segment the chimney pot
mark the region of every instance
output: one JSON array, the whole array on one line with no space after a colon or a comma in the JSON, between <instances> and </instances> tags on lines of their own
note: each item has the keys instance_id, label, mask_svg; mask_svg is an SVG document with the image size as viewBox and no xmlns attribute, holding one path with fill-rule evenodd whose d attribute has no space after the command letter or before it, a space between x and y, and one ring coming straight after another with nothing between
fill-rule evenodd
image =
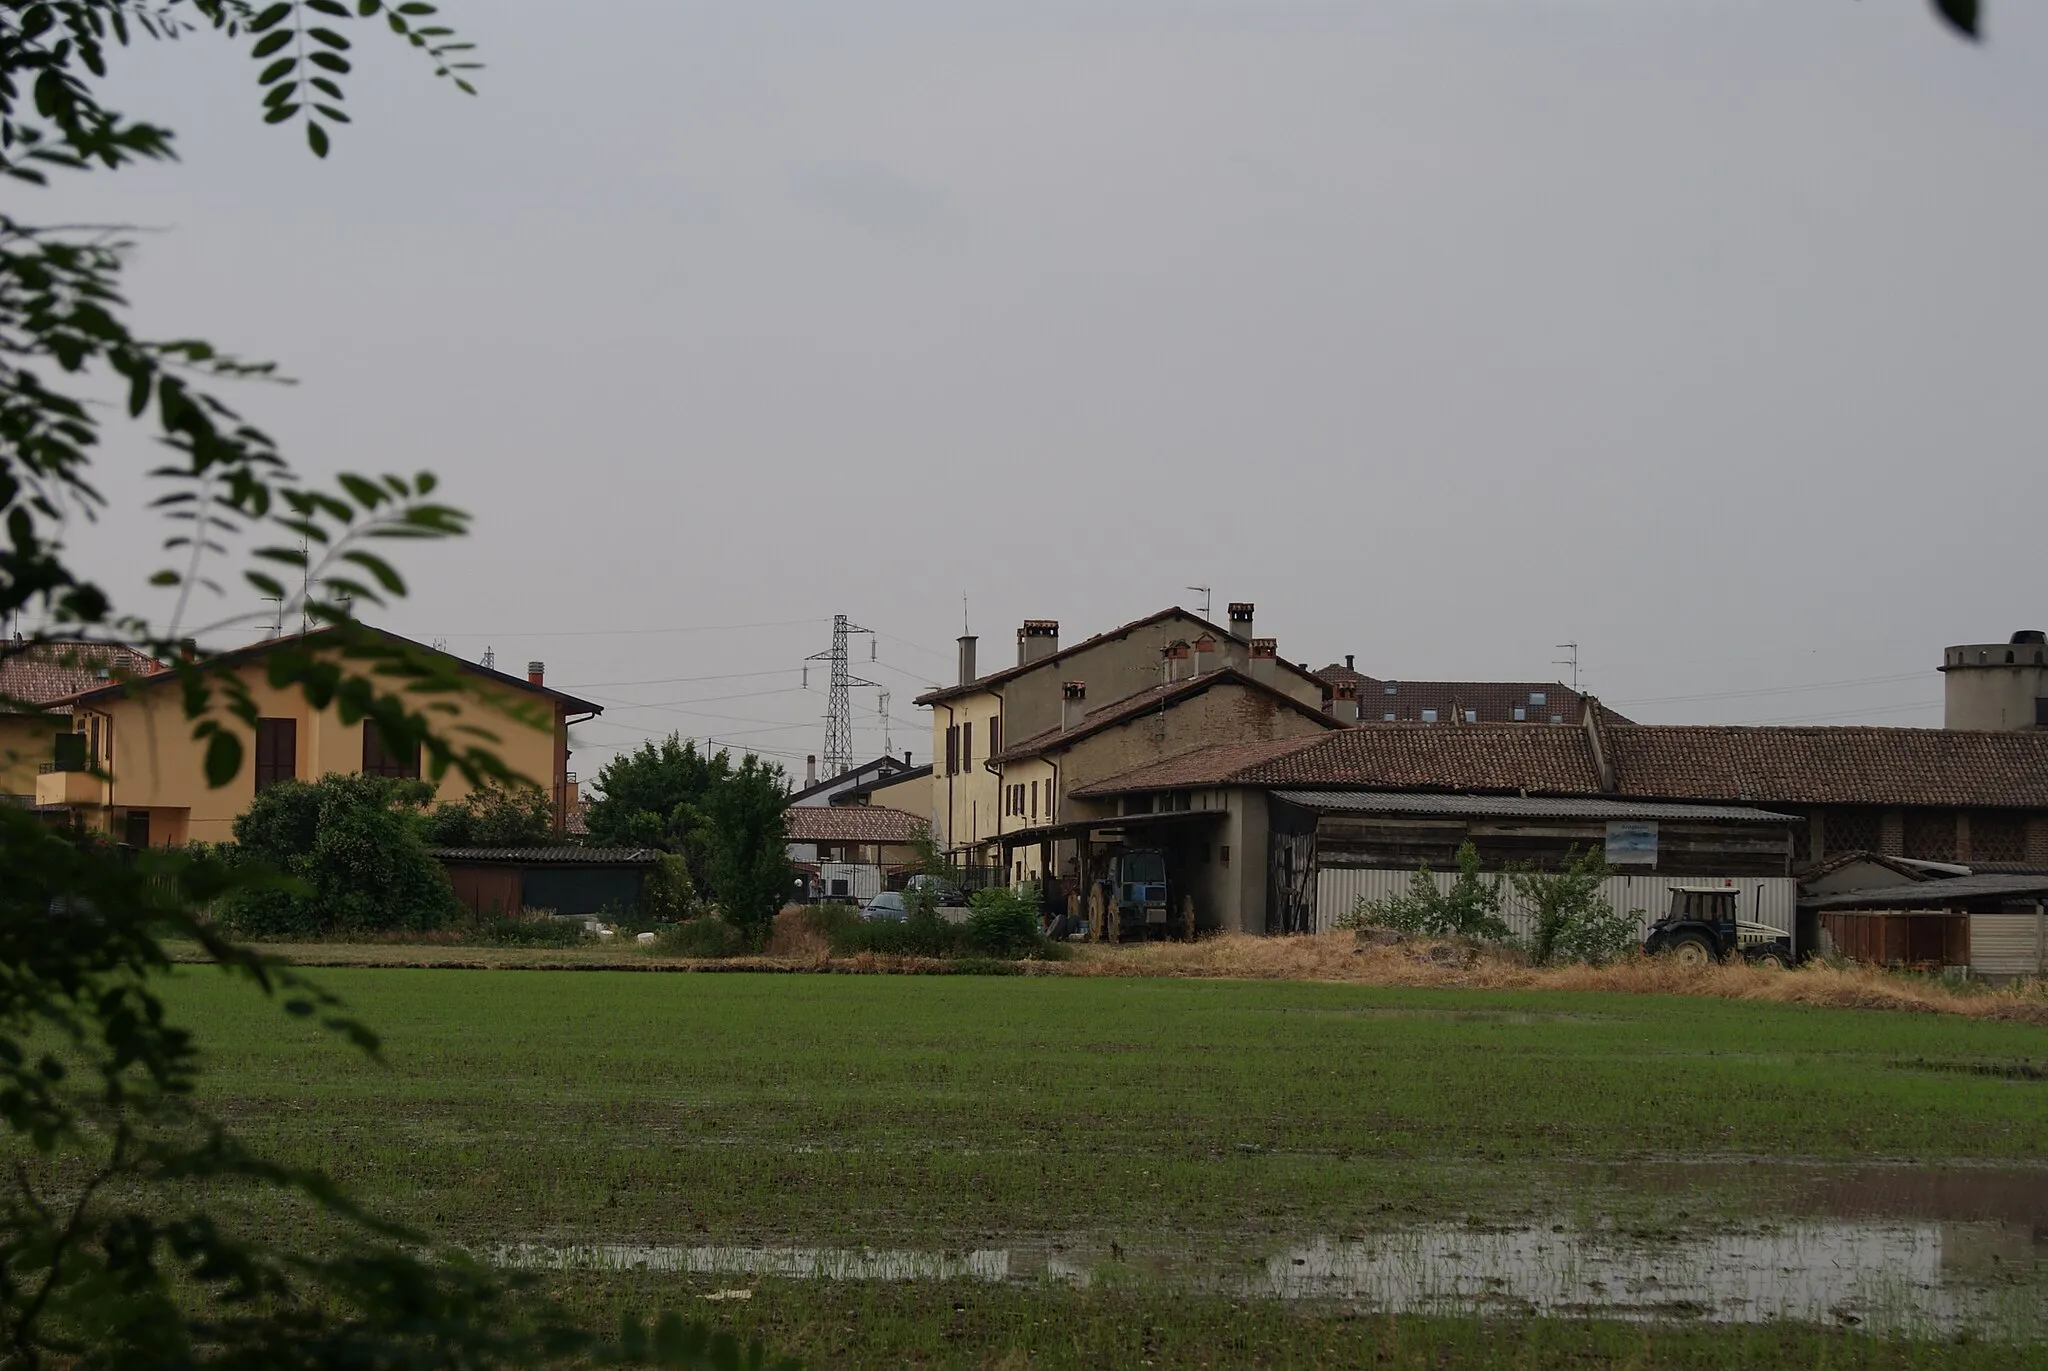
<instances>
[{"instance_id":1,"label":"chimney pot","mask_svg":"<svg viewBox=\"0 0 2048 1371\"><path fill-rule=\"evenodd\" d=\"M977 638L973 635L962 635L958 640L958 661L959 685L965 686L977 679L976 664L976 650Z\"/></svg>"},{"instance_id":2,"label":"chimney pot","mask_svg":"<svg viewBox=\"0 0 2048 1371\"><path fill-rule=\"evenodd\" d=\"M817 757L813 755L806 755L806 774L805 785L807 789L817 783Z\"/></svg>"},{"instance_id":3,"label":"chimney pot","mask_svg":"<svg viewBox=\"0 0 2048 1371\"><path fill-rule=\"evenodd\" d=\"M1085 713L1084 709L1086 694L1085 681L1067 681L1062 683L1062 709L1061 726L1063 731L1070 729L1077 724Z\"/></svg>"},{"instance_id":4,"label":"chimney pot","mask_svg":"<svg viewBox=\"0 0 2048 1371\"><path fill-rule=\"evenodd\" d=\"M1355 670L1355 654L1346 653L1345 658L1345 665L1347 670Z\"/></svg>"},{"instance_id":5,"label":"chimney pot","mask_svg":"<svg viewBox=\"0 0 2048 1371\"><path fill-rule=\"evenodd\" d=\"M1228 607L1229 625L1231 632L1239 637L1248 639L1252 637L1255 611L1255 605L1251 602L1231 602Z\"/></svg>"},{"instance_id":6,"label":"chimney pot","mask_svg":"<svg viewBox=\"0 0 2048 1371\"><path fill-rule=\"evenodd\" d=\"M1250 642L1249 654L1250 658L1249 665L1251 678L1267 685L1276 684L1277 654L1277 642L1271 638L1252 638Z\"/></svg>"},{"instance_id":7,"label":"chimney pot","mask_svg":"<svg viewBox=\"0 0 2048 1371\"><path fill-rule=\"evenodd\" d=\"M1059 624L1057 620L1026 619L1018 631L1018 665L1022 666L1057 653L1059 649Z\"/></svg>"},{"instance_id":8,"label":"chimney pot","mask_svg":"<svg viewBox=\"0 0 2048 1371\"><path fill-rule=\"evenodd\" d=\"M535 660L527 663L527 678L530 684L537 686L543 685L544 679L545 664L541 661Z\"/></svg>"}]
</instances>

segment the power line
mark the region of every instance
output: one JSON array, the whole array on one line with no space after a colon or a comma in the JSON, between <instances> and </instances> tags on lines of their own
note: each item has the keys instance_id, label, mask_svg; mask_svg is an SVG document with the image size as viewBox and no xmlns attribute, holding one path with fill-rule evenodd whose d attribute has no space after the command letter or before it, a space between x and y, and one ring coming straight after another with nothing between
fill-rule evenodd
<instances>
[{"instance_id":1,"label":"power line","mask_svg":"<svg viewBox=\"0 0 2048 1371\"><path fill-rule=\"evenodd\" d=\"M782 668L770 670L685 677L657 678L625 681L602 681L560 686L560 689L571 691L596 687L619 687L658 684L675 684L750 678L791 674L796 668Z\"/></svg>"},{"instance_id":2,"label":"power line","mask_svg":"<svg viewBox=\"0 0 2048 1371\"><path fill-rule=\"evenodd\" d=\"M1939 707L1944 701L1933 700L1902 703L1796 716L1789 716L1739 721L1743 725L1761 725L1811 722L1904 712L1914 710Z\"/></svg>"},{"instance_id":3,"label":"power line","mask_svg":"<svg viewBox=\"0 0 2048 1371\"><path fill-rule=\"evenodd\" d=\"M447 638L507 638L520 637L537 638L631 636L736 631L789 626L812 625L825 621L816 616L807 618L746 623L623 629L534 630L522 629L515 632L451 632L438 635Z\"/></svg>"},{"instance_id":4,"label":"power line","mask_svg":"<svg viewBox=\"0 0 2048 1371\"><path fill-rule=\"evenodd\" d=\"M1920 671L1895 675L1763 688L1710 692L1685 695L1612 700L1609 704L1636 706L1652 704L1679 703L1721 699L1745 698L1794 693L1816 690L1842 688L1924 679L1927 673Z\"/></svg>"}]
</instances>

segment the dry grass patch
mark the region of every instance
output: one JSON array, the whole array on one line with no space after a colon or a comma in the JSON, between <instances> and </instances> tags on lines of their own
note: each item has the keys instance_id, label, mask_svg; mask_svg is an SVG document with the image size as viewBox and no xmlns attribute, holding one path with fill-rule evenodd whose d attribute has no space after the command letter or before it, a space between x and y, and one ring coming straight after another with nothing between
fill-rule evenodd
<instances>
[{"instance_id":1,"label":"dry grass patch","mask_svg":"<svg viewBox=\"0 0 2048 1371\"><path fill-rule=\"evenodd\" d=\"M1727 999L1932 1013L2048 1024L2048 984L2033 979L1998 988L1953 985L1861 965L1810 964L1787 972L1734 963L1689 969L1665 960L1636 957L1607 966L1534 967L1517 958L1430 940L1386 946L1359 946L1352 932L1287 937L1222 934L1192 943L1151 943L1124 947L1084 946L1072 961L1047 970L1063 975L1308 980L1413 988L1531 990L1706 996Z\"/></svg>"}]
</instances>

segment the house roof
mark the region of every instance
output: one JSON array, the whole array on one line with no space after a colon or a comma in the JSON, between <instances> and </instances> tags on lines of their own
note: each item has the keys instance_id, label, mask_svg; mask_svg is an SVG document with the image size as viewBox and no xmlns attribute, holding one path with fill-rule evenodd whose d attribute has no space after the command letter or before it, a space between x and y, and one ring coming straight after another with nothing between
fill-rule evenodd
<instances>
[{"instance_id":1,"label":"house roof","mask_svg":"<svg viewBox=\"0 0 2048 1371\"><path fill-rule=\"evenodd\" d=\"M2048 809L2048 732L1998 733L1871 727L1718 727L1632 725L1603 730L1618 784L1610 798L1769 805L1848 805ZM1218 785L1461 791L1599 797L1604 794L1585 731L1577 727L1527 724L1428 725L1398 724L1356 728L1304 740L1209 748L1135 769L1076 791L1081 795Z\"/></svg>"},{"instance_id":2,"label":"house roof","mask_svg":"<svg viewBox=\"0 0 2048 1371\"><path fill-rule=\"evenodd\" d=\"M316 644L339 633L335 628L323 628L304 633L270 639L201 658L198 665L207 669L230 667L258 659L283 645L298 643ZM457 658L464 671L528 693L544 696L566 704L573 712L602 714L602 706L545 685L535 685L526 679ZM178 671L167 667L152 675L74 693L64 699L66 704L90 703L128 693L131 689L178 680ZM386 640L437 656L450 657L447 653L390 631L359 623L356 628Z\"/></svg>"},{"instance_id":3,"label":"house roof","mask_svg":"<svg viewBox=\"0 0 2048 1371\"><path fill-rule=\"evenodd\" d=\"M1477 722L1516 722L1514 708L1523 707L1526 717L1518 722L1547 723L1554 714L1565 723L1579 723L1585 695L1558 682L1443 681L1372 677L1335 662L1313 673L1333 690L1343 684L1357 688L1361 723L1417 722L1423 709L1436 710L1444 721L1452 722L1451 709L1477 712ZM1627 725L1632 721L1602 704L1598 706L1603 726ZM1533 695L1545 698L1542 706L1530 704ZM1383 719L1389 711L1398 715L1393 721Z\"/></svg>"},{"instance_id":4,"label":"house roof","mask_svg":"<svg viewBox=\"0 0 2048 1371\"><path fill-rule=\"evenodd\" d=\"M1581 730L1571 726L1496 724L1446 726L1398 723L1367 728L1346 728L1330 734L1278 744L1237 745L1210 749L1142 767L1076 790L1081 795L1213 785L1388 788L1600 796L1599 776Z\"/></svg>"},{"instance_id":5,"label":"house roof","mask_svg":"<svg viewBox=\"0 0 2048 1371\"><path fill-rule=\"evenodd\" d=\"M792 842L829 842L909 844L927 827L926 822L913 814L886 806L850 805L793 807L785 811L787 839Z\"/></svg>"},{"instance_id":6,"label":"house roof","mask_svg":"<svg viewBox=\"0 0 2048 1371\"><path fill-rule=\"evenodd\" d=\"M2048 732L2004 733L1866 726L1782 727L1634 725L1606 732L1621 794L1647 797L1788 803L2048 809Z\"/></svg>"},{"instance_id":7,"label":"house roof","mask_svg":"<svg viewBox=\"0 0 2048 1371\"><path fill-rule=\"evenodd\" d=\"M156 673L163 667L153 656L133 648L78 640L45 640L0 643L0 712L25 712L102 686L112 677L141 677ZM56 712L68 712L68 706L58 705Z\"/></svg>"},{"instance_id":8,"label":"house roof","mask_svg":"<svg viewBox=\"0 0 2048 1371\"><path fill-rule=\"evenodd\" d=\"M969 683L938 687L917 697L913 703L922 706L937 703L1005 683L1032 670L1062 661L1078 653L1125 637L1138 630L1177 616L1222 639L1248 645L1248 640L1179 606L1173 606L1089 638L1030 662L1016 665L984 675ZM1281 667L1305 680L1318 681L1315 674L1296 664L1275 658Z\"/></svg>"},{"instance_id":9,"label":"house roof","mask_svg":"<svg viewBox=\"0 0 2048 1371\"><path fill-rule=\"evenodd\" d=\"M1912 884L1854 891L1801 900L1803 906L1818 909L1883 908L1901 905L1935 906L1980 899L2048 896L2048 876L2030 875L1984 874L1925 881Z\"/></svg>"},{"instance_id":10,"label":"house roof","mask_svg":"<svg viewBox=\"0 0 2048 1371\"><path fill-rule=\"evenodd\" d=\"M1001 762L1020 759L1057 749L1148 712L1171 708L1223 684L1235 685L1332 729L1344 726L1320 710L1232 668L1227 667L1178 682L1151 687L1086 713L1072 728L1052 728L1007 746L991 760Z\"/></svg>"},{"instance_id":11,"label":"house roof","mask_svg":"<svg viewBox=\"0 0 2048 1371\"><path fill-rule=\"evenodd\" d=\"M876 776L860 784L834 794L831 799L834 804L860 803L862 798L889 786L931 776L933 772L933 764L928 763L887 774Z\"/></svg>"},{"instance_id":12,"label":"house roof","mask_svg":"<svg viewBox=\"0 0 2048 1371\"><path fill-rule=\"evenodd\" d=\"M1395 814L1443 814L1476 817L1531 818L1573 818L1617 821L1798 822L1797 817L1744 807L1669 804L1606 799L1537 798L1360 791L1276 791L1274 798L1311 810Z\"/></svg>"},{"instance_id":13,"label":"house roof","mask_svg":"<svg viewBox=\"0 0 2048 1371\"><path fill-rule=\"evenodd\" d=\"M593 847L565 845L542 847L444 847L430 849L430 854L441 861L520 864L627 865L652 865L660 855L656 849L645 848Z\"/></svg>"},{"instance_id":14,"label":"house roof","mask_svg":"<svg viewBox=\"0 0 2048 1371\"><path fill-rule=\"evenodd\" d=\"M907 762L897 757L886 754L792 792L789 798L793 802L843 786L858 785L862 777L873 775L873 783L894 779L912 769Z\"/></svg>"}]
</instances>

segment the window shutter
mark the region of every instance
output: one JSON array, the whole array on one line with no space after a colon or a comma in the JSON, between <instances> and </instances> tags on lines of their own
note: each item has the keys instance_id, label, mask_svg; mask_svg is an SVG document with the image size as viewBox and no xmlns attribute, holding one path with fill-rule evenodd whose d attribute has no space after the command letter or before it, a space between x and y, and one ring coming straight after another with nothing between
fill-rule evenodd
<instances>
[{"instance_id":1,"label":"window shutter","mask_svg":"<svg viewBox=\"0 0 2048 1371\"><path fill-rule=\"evenodd\" d=\"M964 772L971 772L973 768L973 753L972 722L961 724L960 769Z\"/></svg>"},{"instance_id":2,"label":"window shutter","mask_svg":"<svg viewBox=\"0 0 2048 1371\"><path fill-rule=\"evenodd\" d=\"M292 780L296 774L296 720L289 718L258 718L256 733L256 753L254 769L254 789L259 794L278 782Z\"/></svg>"}]
</instances>

